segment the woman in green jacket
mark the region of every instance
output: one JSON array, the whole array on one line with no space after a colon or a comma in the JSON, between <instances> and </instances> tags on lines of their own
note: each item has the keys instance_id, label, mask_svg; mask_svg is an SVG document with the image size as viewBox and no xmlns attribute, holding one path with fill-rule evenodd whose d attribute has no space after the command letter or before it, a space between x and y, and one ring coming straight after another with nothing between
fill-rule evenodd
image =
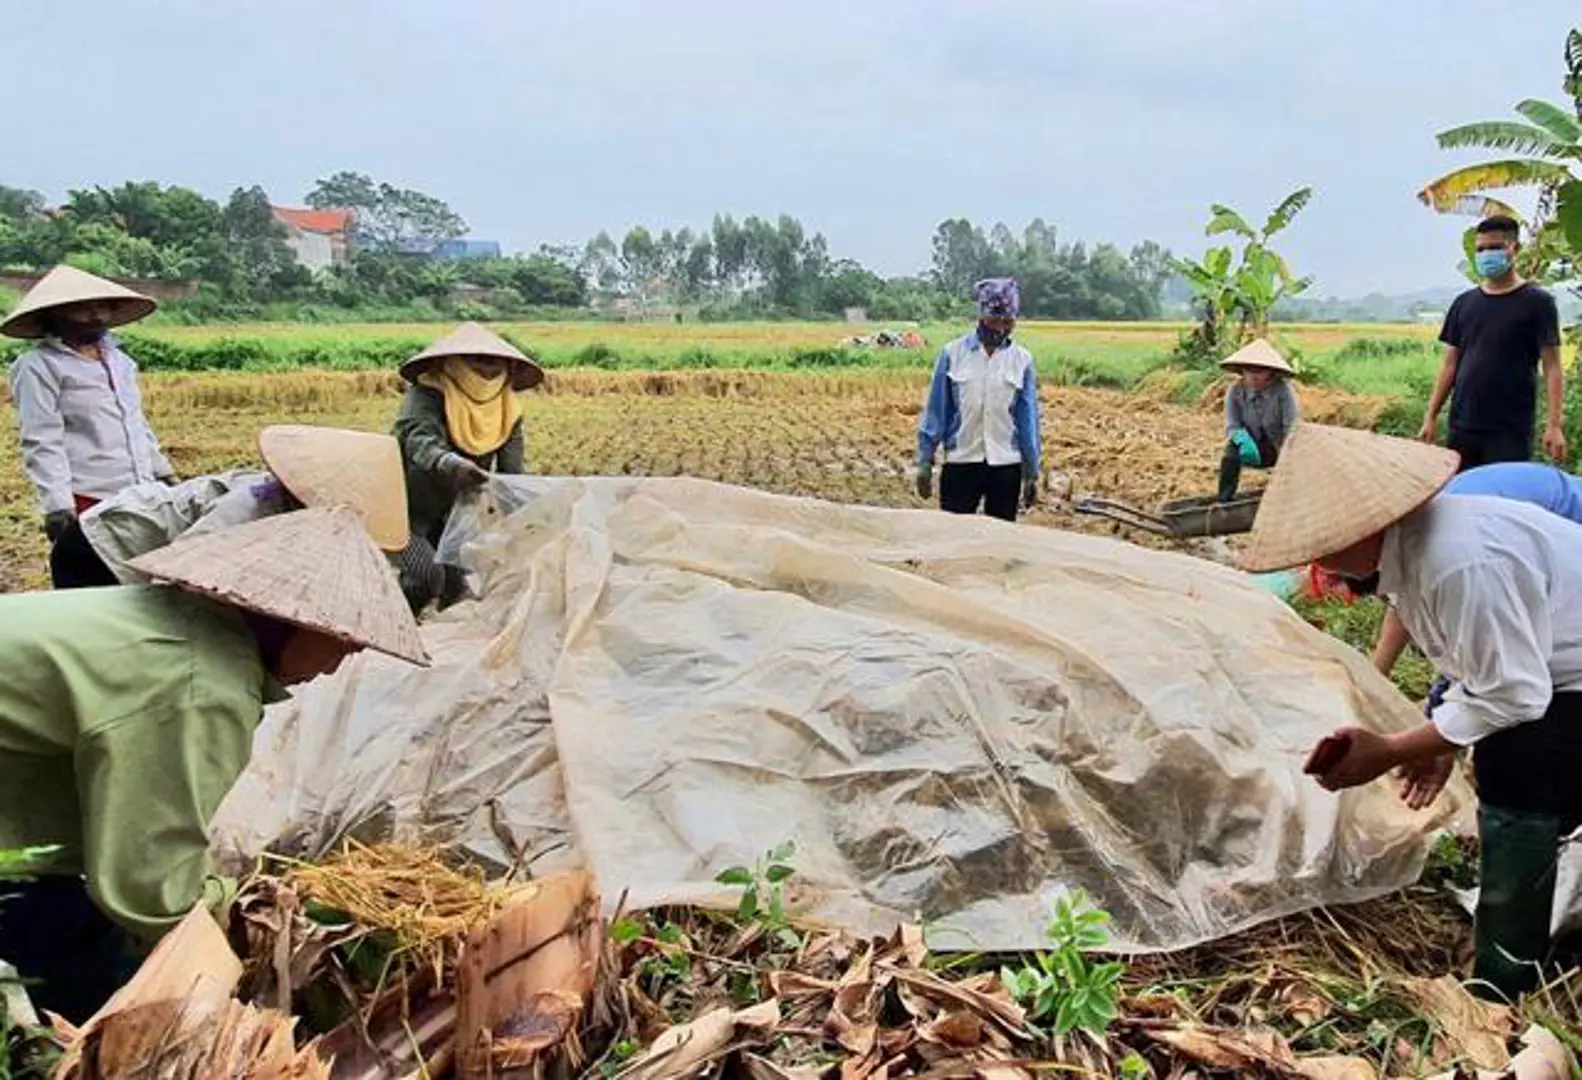
<instances>
[{"instance_id":1,"label":"woman in green jacket","mask_svg":"<svg viewBox=\"0 0 1582 1080\"><path fill-rule=\"evenodd\" d=\"M221 904L235 888L210 863L207 828L217 806L246 767L265 704L283 696L282 688L331 672L350 654L369 647L422 666L429 662L417 625L396 589L387 565L353 509L345 505L284 513L186 538L131 559L130 568L161 583L0 596L0 849L48 848L31 883L5 883L9 896L0 912L0 955L28 978L42 979L36 1001L80 1024L130 975L143 948L156 942L198 903Z\"/></svg>"},{"instance_id":2,"label":"woman in green jacket","mask_svg":"<svg viewBox=\"0 0 1582 1080\"><path fill-rule=\"evenodd\" d=\"M461 594L461 576L455 568L436 566L435 551L455 501L462 492L482 485L490 473L519 474L526 471L521 406L516 394L542 383L544 371L523 353L482 326L467 322L400 366L408 385L393 431L401 447L412 541L398 558L401 587L415 611L437 596L443 606Z\"/></svg>"}]
</instances>

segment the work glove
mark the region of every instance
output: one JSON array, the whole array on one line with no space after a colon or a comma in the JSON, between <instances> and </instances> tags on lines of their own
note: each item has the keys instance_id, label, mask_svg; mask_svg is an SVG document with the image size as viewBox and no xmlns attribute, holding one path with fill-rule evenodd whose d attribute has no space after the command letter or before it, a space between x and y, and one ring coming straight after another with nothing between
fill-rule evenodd
<instances>
[{"instance_id":1,"label":"work glove","mask_svg":"<svg viewBox=\"0 0 1582 1080\"><path fill-rule=\"evenodd\" d=\"M68 509L63 509L47 513L44 517L44 531L48 540L53 543L76 521L77 516L74 510Z\"/></svg>"},{"instance_id":2,"label":"work glove","mask_svg":"<svg viewBox=\"0 0 1582 1080\"><path fill-rule=\"evenodd\" d=\"M454 490L459 492L479 487L486 483L489 474L474 462L459 454L452 452L442 456L437 465L436 470L442 479Z\"/></svg>"},{"instance_id":3,"label":"work glove","mask_svg":"<svg viewBox=\"0 0 1582 1080\"><path fill-rule=\"evenodd\" d=\"M1251 467L1257 467L1261 465L1261 455L1256 442L1249 432L1243 428L1236 428L1230 434L1230 440L1237 448L1240 460L1243 465Z\"/></svg>"},{"instance_id":4,"label":"work glove","mask_svg":"<svg viewBox=\"0 0 1582 1080\"><path fill-rule=\"evenodd\" d=\"M1022 494L1022 506L1024 510L1030 510L1036 505L1038 490L1038 479L1036 474L1026 474L1023 479Z\"/></svg>"},{"instance_id":5,"label":"work glove","mask_svg":"<svg viewBox=\"0 0 1582 1080\"><path fill-rule=\"evenodd\" d=\"M1450 687L1450 679L1443 675L1438 675L1431 686L1424 704L1424 717L1431 720L1434 712L1443 702L1444 698Z\"/></svg>"},{"instance_id":6,"label":"work glove","mask_svg":"<svg viewBox=\"0 0 1582 1080\"><path fill-rule=\"evenodd\" d=\"M933 485L933 472L931 463L919 463L916 472L916 492L920 499L927 500L932 497Z\"/></svg>"}]
</instances>

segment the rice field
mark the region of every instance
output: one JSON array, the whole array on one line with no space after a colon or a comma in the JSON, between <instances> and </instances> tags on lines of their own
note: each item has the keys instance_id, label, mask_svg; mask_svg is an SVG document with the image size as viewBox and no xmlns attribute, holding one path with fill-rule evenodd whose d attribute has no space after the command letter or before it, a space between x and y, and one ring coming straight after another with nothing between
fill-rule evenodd
<instances>
[{"instance_id":1,"label":"rice field","mask_svg":"<svg viewBox=\"0 0 1582 1080\"><path fill-rule=\"evenodd\" d=\"M839 350L841 338L868 328L836 323L686 323L532 322L498 327L544 362L551 377L527 402L530 469L553 474L693 475L785 493L880 505L913 506L912 463L916 421L935 349L963 327L943 324L921 327L928 344L923 350ZM1185 323L1044 323L1021 323L1017 335L1037 357L1043 388L1047 497L1030 522L1088 529L1104 527L1066 512L1065 495L1094 493L1143 505L1211 489L1220 438L1218 382L1210 372L1182 373L1169 368L1169 353ZM264 323L199 326L149 325L136 330L148 349L182 349L180 368L212 357L228 371L170 371L144 357L143 384L150 419L180 473L192 475L255 463L256 432L266 424L295 421L385 431L392 421L401 389L393 365L449 328L430 324L301 325ZM1431 326L1281 326L1282 342L1298 351L1312 378L1301 392L1309 416L1386 427L1399 403L1425 397L1436 360ZM13 413L0 397L0 590L36 587L45 582L44 544L30 490L21 472Z\"/></svg>"},{"instance_id":2,"label":"rice field","mask_svg":"<svg viewBox=\"0 0 1582 1080\"><path fill-rule=\"evenodd\" d=\"M664 476L685 474L791 494L886 506L921 506L912 489L915 432L927 375L916 371L789 374L778 372L624 372L552 371L545 385L525 398L529 469L543 474ZM1216 414L1144 396L1073 387L1048 387L1043 395L1046 460L1054 489L1046 505L1030 517L1035 523L1093 527L1090 519L1072 519L1058 497L1068 490L1096 491L1149 503L1212 484L1221 432ZM302 372L276 375L236 374L144 375L143 386L148 416L179 473L192 476L256 463L256 432L270 423L298 422L388 431L399 401L401 381L387 373ZM0 589L34 588L46 583L45 546L30 488L22 474L13 411L0 404Z\"/></svg>"},{"instance_id":3,"label":"rice field","mask_svg":"<svg viewBox=\"0 0 1582 1080\"><path fill-rule=\"evenodd\" d=\"M644 324L582 321L504 323L495 327L549 368L664 371L725 370L926 370L940 346L965 329L960 323L915 327L926 344L918 349L866 349L841 346L854 331L882 329L887 323L861 327L829 322ZM433 324L375 324L323 325L274 323L186 326L152 323L128 328L123 337L145 371L212 371L389 370L449 328ZM1424 397L1439 361L1431 327L1416 325L1336 325L1279 325L1274 333L1308 381L1355 393ZM1054 384L1129 389L1172 365L1172 351L1187 325L1166 323L1055 323L1031 321L1020 325L1017 337L1033 351L1042 380ZM23 343L0 340L0 363L19 351Z\"/></svg>"}]
</instances>

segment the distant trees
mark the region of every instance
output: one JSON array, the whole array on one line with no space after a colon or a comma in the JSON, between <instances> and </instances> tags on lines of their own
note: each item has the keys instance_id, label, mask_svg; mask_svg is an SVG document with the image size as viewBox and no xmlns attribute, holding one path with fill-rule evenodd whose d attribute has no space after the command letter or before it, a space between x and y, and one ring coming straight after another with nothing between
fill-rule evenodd
<instances>
[{"instance_id":1,"label":"distant trees","mask_svg":"<svg viewBox=\"0 0 1582 1080\"><path fill-rule=\"evenodd\" d=\"M357 235L374 246L392 250L430 250L445 240L462 236L467 230L466 222L441 199L416 190L399 188L386 182L375 182L365 174L343 171L318 181L306 197L307 206L314 209L349 209L355 212Z\"/></svg>"},{"instance_id":2,"label":"distant trees","mask_svg":"<svg viewBox=\"0 0 1582 1080\"><path fill-rule=\"evenodd\" d=\"M1019 237L1001 222L987 232L967 219L956 218L940 223L933 237L932 279L939 289L953 296L966 296L975 281L986 277L1013 276L1020 280L1024 316L1064 319L1145 319L1159 317L1161 289L1173 272L1167 251L1151 241L1135 246L1129 254L1106 242L1088 249L1083 242L1060 243L1056 229L1040 218L1027 224Z\"/></svg>"},{"instance_id":3,"label":"distant trees","mask_svg":"<svg viewBox=\"0 0 1582 1080\"><path fill-rule=\"evenodd\" d=\"M49 209L43 194L0 185L0 268L39 269L65 260L106 276L199 281L201 294L191 307L198 317L259 314L264 303L389 310L393 318L460 313L472 317L508 316L540 307L628 306L639 314L687 306L705 318L834 316L859 307L877 319L927 320L969 315L971 283L982 277L1011 273L1022 280L1025 315L1051 318L1138 319L1158 316L1161 289L1174 272L1168 251L1149 241L1126 252L1109 244L1061 243L1053 227L1037 219L1016 235L1002 223L986 232L964 218L942 222L933 239L932 270L923 275L886 278L852 259L832 257L826 238L789 214L775 217L716 215L706 228L634 225L617 237L602 231L580 247L549 247L506 258L440 260L432 254L440 242L464 234L466 222L440 198L344 170L319 180L304 199L311 208L352 210L356 240L350 262L313 274L299 264L267 193L257 185L235 189L223 205L187 188L144 182L72 190L59 208Z\"/></svg>"}]
</instances>

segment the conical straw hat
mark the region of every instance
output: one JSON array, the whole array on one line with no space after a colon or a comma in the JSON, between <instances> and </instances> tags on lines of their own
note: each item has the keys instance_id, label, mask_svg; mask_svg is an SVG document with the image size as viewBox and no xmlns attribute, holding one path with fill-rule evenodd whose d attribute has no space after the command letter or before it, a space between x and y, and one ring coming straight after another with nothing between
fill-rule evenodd
<instances>
[{"instance_id":1,"label":"conical straw hat","mask_svg":"<svg viewBox=\"0 0 1582 1080\"><path fill-rule=\"evenodd\" d=\"M1265 572L1299 566L1343 550L1397 522L1430 499L1457 472L1459 454L1424 442L1305 422L1299 423L1286 441L1261 501L1241 565L1248 572Z\"/></svg>"},{"instance_id":2,"label":"conical straw hat","mask_svg":"<svg viewBox=\"0 0 1582 1080\"><path fill-rule=\"evenodd\" d=\"M149 576L226 603L422 665L430 663L418 628L386 557L374 545L355 510L345 505L284 513L182 540L134 559L128 565Z\"/></svg>"},{"instance_id":3,"label":"conical straw hat","mask_svg":"<svg viewBox=\"0 0 1582 1080\"><path fill-rule=\"evenodd\" d=\"M519 391L528 389L541 383L545 374L540 366L509 343L478 323L466 322L402 364L399 370L402 377L412 382L437 359L455 356L484 356L500 358L511 362L512 388Z\"/></svg>"},{"instance_id":4,"label":"conical straw hat","mask_svg":"<svg viewBox=\"0 0 1582 1080\"><path fill-rule=\"evenodd\" d=\"M383 550L393 552L403 550L410 539L404 475L398 441L389 435L301 425L277 425L264 428L259 435L260 454L269 470L295 498L309 508L346 503L357 511L372 538Z\"/></svg>"},{"instance_id":5,"label":"conical straw hat","mask_svg":"<svg viewBox=\"0 0 1582 1080\"><path fill-rule=\"evenodd\" d=\"M17 338L39 338L46 334L40 316L50 309L69 304L87 301L105 301L115 303L109 326L119 326L144 318L157 308L156 301L118 284L67 265L60 265L51 270L30 289L0 326L0 333Z\"/></svg>"},{"instance_id":6,"label":"conical straw hat","mask_svg":"<svg viewBox=\"0 0 1582 1080\"><path fill-rule=\"evenodd\" d=\"M1267 340L1259 338L1254 340L1220 362L1222 368L1260 368L1288 374L1294 374L1294 370L1284 358Z\"/></svg>"}]
</instances>

